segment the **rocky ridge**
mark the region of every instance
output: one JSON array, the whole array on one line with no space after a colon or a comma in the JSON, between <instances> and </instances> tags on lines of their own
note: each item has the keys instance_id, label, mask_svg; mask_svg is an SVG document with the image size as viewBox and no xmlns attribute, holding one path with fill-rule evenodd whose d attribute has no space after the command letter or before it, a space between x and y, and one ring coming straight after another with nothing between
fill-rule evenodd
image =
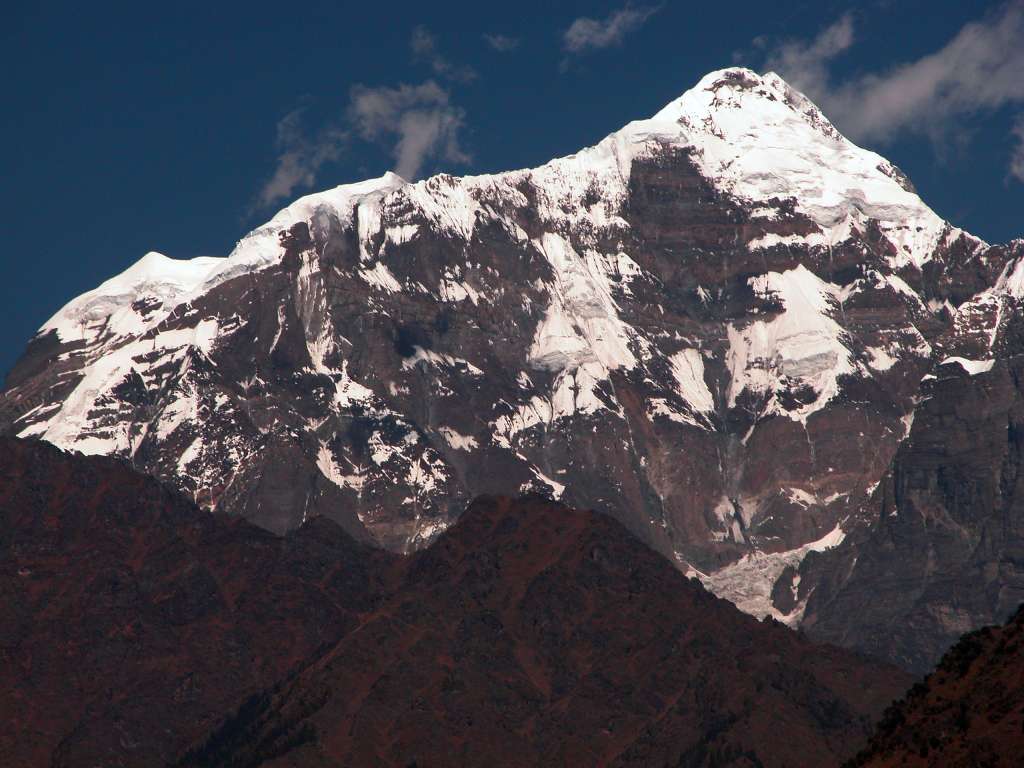
<instances>
[{"instance_id":1,"label":"rocky ridge","mask_svg":"<svg viewBox=\"0 0 1024 768\"><path fill-rule=\"evenodd\" d=\"M879 709L906 685L907 676L832 647L813 644L774 621L757 622L688 580L609 517L569 510L554 502L533 499L479 498L432 546L405 559L397 591L364 619L363 624L290 679L254 699L182 762L187 766L482 765L734 766L837 765L862 743Z\"/></svg>"},{"instance_id":2,"label":"rocky ridge","mask_svg":"<svg viewBox=\"0 0 1024 768\"><path fill-rule=\"evenodd\" d=\"M847 768L898 766L916 767L939 766L946 768L982 765L994 768L1010 768L1020 763L1020 747L1024 730L1024 611L1018 611L1005 626L986 627L964 636L944 656L937 669L889 709L867 747L847 764Z\"/></svg>"},{"instance_id":3,"label":"rocky ridge","mask_svg":"<svg viewBox=\"0 0 1024 768\"><path fill-rule=\"evenodd\" d=\"M313 518L282 539L243 520L205 512L119 460L68 454L42 442L1 438L0 448L0 594L5 609L0 634L0 711L7 726L0 737L5 767L123 766L300 764L346 759L361 765L550 763L556 754L570 764L662 765L685 757L689 764L776 765L807 759L834 765L859 747L883 708L908 683L908 676L838 648L815 645L772 621L761 623L709 594L605 515L575 511L545 500L480 499L427 549L405 558L361 545L324 517Z\"/></svg>"},{"instance_id":4,"label":"rocky ridge","mask_svg":"<svg viewBox=\"0 0 1024 768\"><path fill-rule=\"evenodd\" d=\"M0 438L0 688L0 712L6 725L0 737L4 766L64 768L87 765L136 767L172 764L192 741L202 739L230 711L357 626L360 615L375 606L391 554L359 545L327 519L317 519L282 539L242 520L203 512L185 498L112 458L72 456L42 442Z\"/></svg>"}]
</instances>

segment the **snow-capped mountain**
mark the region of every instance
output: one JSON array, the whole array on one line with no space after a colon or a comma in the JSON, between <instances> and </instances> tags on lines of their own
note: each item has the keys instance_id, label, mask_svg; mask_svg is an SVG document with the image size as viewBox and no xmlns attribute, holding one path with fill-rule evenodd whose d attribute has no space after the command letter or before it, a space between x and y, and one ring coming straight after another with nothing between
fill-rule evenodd
<instances>
[{"instance_id":1,"label":"snow-capped mountain","mask_svg":"<svg viewBox=\"0 0 1024 768\"><path fill-rule=\"evenodd\" d=\"M1004 331L1024 292L1024 242L992 247L937 217L892 163L847 141L817 108L778 77L736 68L713 72L650 119L633 122L589 148L534 169L459 178L443 174L411 184L393 174L303 197L242 239L229 257L178 262L155 253L61 309L34 337L0 400L0 429L70 449L119 456L188 492L204 506L241 514L274 531L288 531L312 515L330 515L355 534L400 551L420 548L450 524L473 495L540 490L574 505L607 511L688 572L750 613L800 624L811 596L829 552L853 552L875 524L877 500L933 377L953 362L982 377L1014 347Z\"/></svg>"}]
</instances>

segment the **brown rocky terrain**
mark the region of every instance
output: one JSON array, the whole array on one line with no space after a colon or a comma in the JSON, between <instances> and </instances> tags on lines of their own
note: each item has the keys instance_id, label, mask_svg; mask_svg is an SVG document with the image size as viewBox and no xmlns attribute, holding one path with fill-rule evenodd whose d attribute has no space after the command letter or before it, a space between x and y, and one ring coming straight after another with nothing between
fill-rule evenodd
<instances>
[{"instance_id":1,"label":"brown rocky terrain","mask_svg":"<svg viewBox=\"0 0 1024 768\"><path fill-rule=\"evenodd\" d=\"M607 516L574 511L544 499L480 499L430 548L405 558L359 545L328 519L313 519L283 539L237 518L211 515L115 459L69 455L42 442L0 440L0 660L0 711L5 723L0 747L6 766L159 766L178 761L208 765L463 765L589 764L729 766L834 765L857 750L882 710L909 683L905 674L831 646L817 646L773 621L759 622L705 591Z\"/></svg>"},{"instance_id":2,"label":"brown rocky terrain","mask_svg":"<svg viewBox=\"0 0 1024 768\"><path fill-rule=\"evenodd\" d=\"M987 627L964 636L943 658L937 669L888 711L868 747L847 764L847 768L886 768L899 766L909 768L966 768L971 765L992 768L1010 768L1021 765L1024 742L1024 612L1022 608L1005 626Z\"/></svg>"},{"instance_id":3,"label":"brown rocky terrain","mask_svg":"<svg viewBox=\"0 0 1024 768\"><path fill-rule=\"evenodd\" d=\"M237 518L209 515L178 494L111 458L70 456L45 443L0 438L0 718L0 763L7 767L164 766L254 692L265 687L356 626L359 615L375 606L380 576L394 557L356 543L331 522L317 519L283 539Z\"/></svg>"},{"instance_id":4,"label":"brown rocky terrain","mask_svg":"<svg viewBox=\"0 0 1024 768\"><path fill-rule=\"evenodd\" d=\"M291 679L255 698L184 761L186 765L219 766L472 766L573 765L700 766L835 766L858 747L881 708L908 684L908 676L832 647L815 645L778 623L755 621L686 578L609 517L576 511L536 497L529 499L485 498L473 502L457 523L429 548L403 561L398 591L365 617L362 624Z\"/></svg>"}]
</instances>

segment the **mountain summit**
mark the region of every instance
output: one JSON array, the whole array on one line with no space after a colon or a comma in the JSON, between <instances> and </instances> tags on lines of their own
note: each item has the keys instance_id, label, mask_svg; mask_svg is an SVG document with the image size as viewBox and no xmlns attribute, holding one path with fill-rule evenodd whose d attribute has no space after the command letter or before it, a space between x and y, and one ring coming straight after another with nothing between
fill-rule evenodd
<instances>
[{"instance_id":1,"label":"mountain summit","mask_svg":"<svg viewBox=\"0 0 1024 768\"><path fill-rule=\"evenodd\" d=\"M153 255L67 305L33 338L0 399L0 429L77 450L119 456L176 486L205 507L238 514L276 532L289 531L316 514L331 516L355 537L405 552L422 547L450 525L473 496L540 491L576 506L606 511L692 576L749 612L852 637L822 599L842 594L862 546L883 547L873 536L898 451L913 445L914 421L930 379L959 359L971 386L982 386L1012 352L1024 241L992 247L936 217L891 162L846 140L810 102L778 77L735 68L713 72L650 119L633 122L589 148L533 169L459 178L442 174L412 184L392 175L303 197L242 239L228 258L176 262ZM986 599L976 613L929 628L936 643L963 624L996 619L1002 603ZM965 549L979 531L961 525ZM949 616L929 601L929 615Z\"/></svg>"}]
</instances>

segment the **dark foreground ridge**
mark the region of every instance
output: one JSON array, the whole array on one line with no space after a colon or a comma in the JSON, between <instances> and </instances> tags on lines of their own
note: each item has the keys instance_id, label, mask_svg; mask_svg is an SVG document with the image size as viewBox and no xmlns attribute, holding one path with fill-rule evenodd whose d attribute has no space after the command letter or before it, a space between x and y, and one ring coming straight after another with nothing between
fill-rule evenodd
<instances>
[{"instance_id":1,"label":"dark foreground ridge","mask_svg":"<svg viewBox=\"0 0 1024 768\"><path fill-rule=\"evenodd\" d=\"M829 646L817 646L778 624L757 622L689 580L608 516L575 511L537 497L518 500L482 497L473 503L457 524L428 549L403 561L397 591L364 619L361 625L291 680L257 697L184 761L189 766L312 766L367 765L408 766L634 765L731 766L837 765L857 748L882 707L908 683L906 675Z\"/></svg>"},{"instance_id":2,"label":"dark foreground ridge","mask_svg":"<svg viewBox=\"0 0 1024 768\"><path fill-rule=\"evenodd\" d=\"M238 519L212 515L116 460L66 454L42 442L0 440L0 663L0 749L6 766L160 766L182 760L189 765L695 765L836 765L862 745L876 717L909 683L905 675L830 646L816 646L780 625L758 622L691 582L609 517L571 510L543 499L482 498L430 548L406 559L358 544L327 519L316 519L282 539Z\"/></svg>"},{"instance_id":3,"label":"dark foreground ridge","mask_svg":"<svg viewBox=\"0 0 1024 768\"><path fill-rule=\"evenodd\" d=\"M888 710L868 748L848 764L848 768L883 768L887 766L945 766L985 766L989 768L1009 768L1020 765L1024 751L1024 611L1022 607L1005 626L984 628L966 635L945 655L937 669L924 682L914 686L906 697Z\"/></svg>"},{"instance_id":4,"label":"dark foreground ridge","mask_svg":"<svg viewBox=\"0 0 1024 768\"><path fill-rule=\"evenodd\" d=\"M204 734L245 699L356 626L359 614L371 608L379 591L377 578L394 556L356 544L333 523L320 519L282 539L237 518L214 516L114 459L68 455L47 444L4 438L0 440L0 719L0 763L7 767L160 766L177 759L186 745Z\"/></svg>"}]
</instances>

